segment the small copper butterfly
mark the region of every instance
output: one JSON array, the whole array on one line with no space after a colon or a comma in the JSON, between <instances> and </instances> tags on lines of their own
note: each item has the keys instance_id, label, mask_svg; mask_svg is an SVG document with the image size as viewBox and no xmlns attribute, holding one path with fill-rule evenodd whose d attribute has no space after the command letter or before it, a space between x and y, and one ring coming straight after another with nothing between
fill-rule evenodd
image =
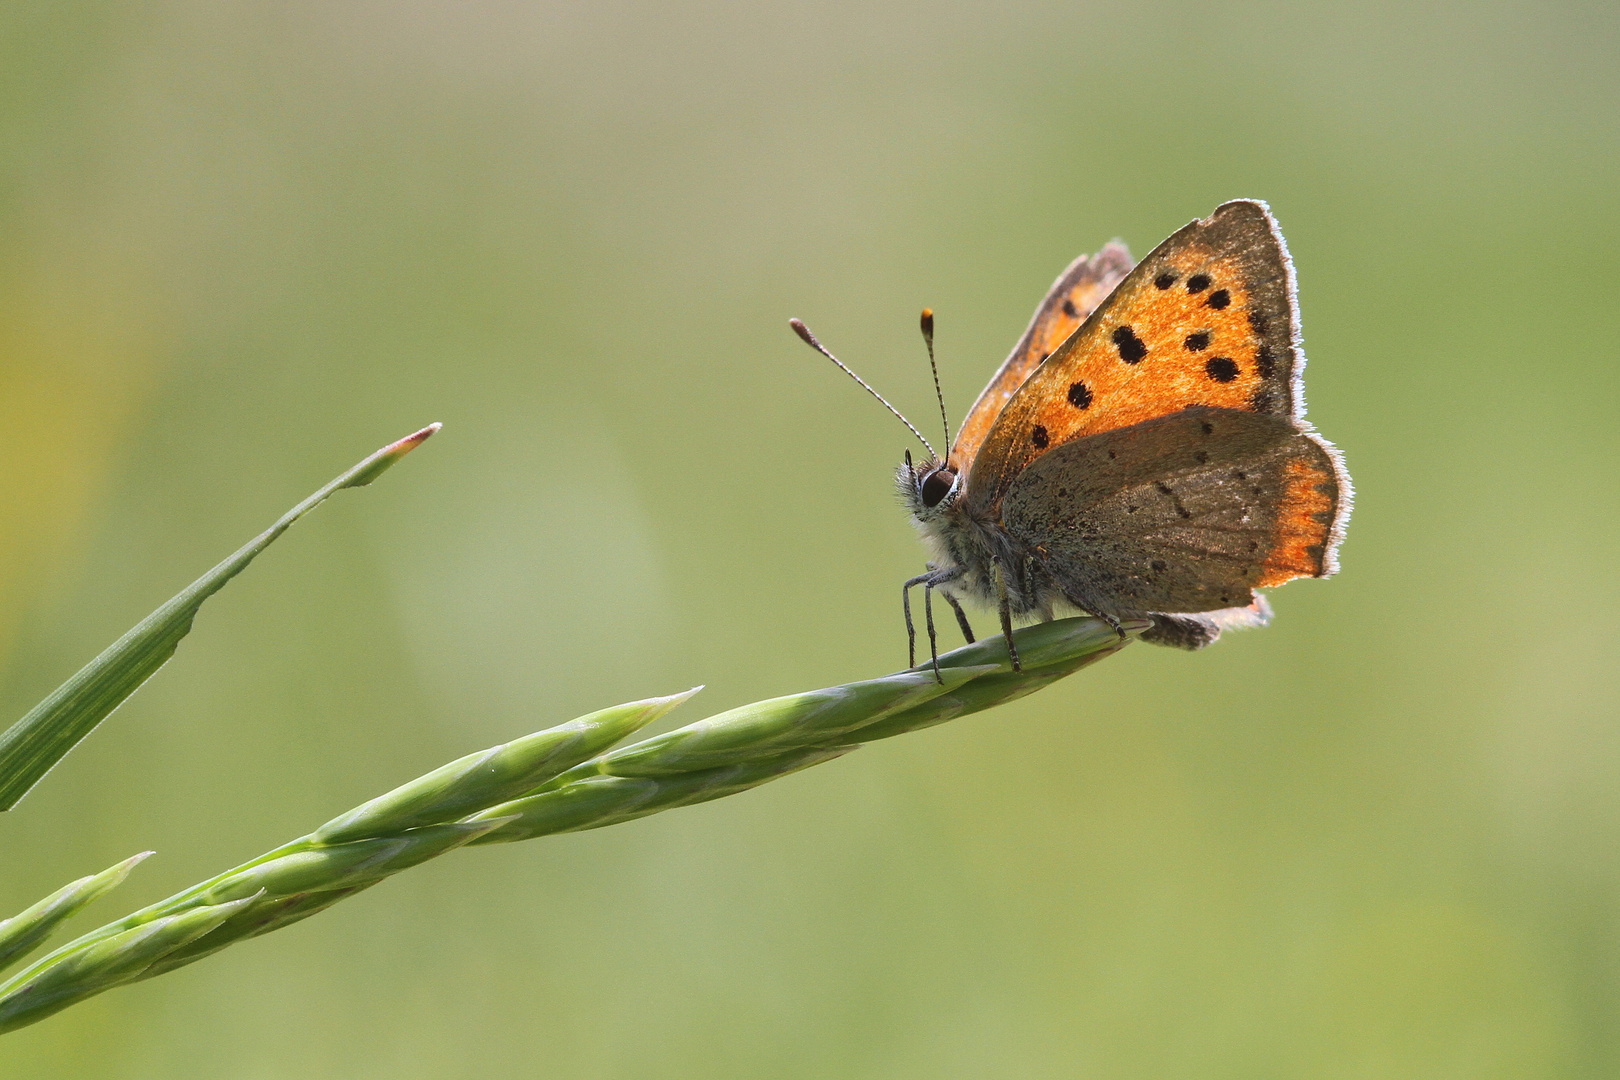
<instances>
[{"instance_id":1,"label":"small copper butterfly","mask_svg":"<svg viewBox=\"0 0 1620 1080\"><path fill-rule=\"evenodd\" d=\"M1334 573L1351 505L1352 487L1339 452L1304 420L1301 341L1292 262L1277 224L1264 202L1231 201L1174 233L1137 265L1118 242L1073 263L1055 282L1020 341L977 400L942 459L931 449L920 464L907 453L896 477L900 495L932 556L927 573L907 581L902 596L912 642L909 589L939 590L951 605L967 640L974 640L961 599L996 607L1015 668L1014 618L1052 619L1055 609L1075 608L1105 620L1124 637L1121 619L1152 619L1143 640L1195 650L1211 643L1227 628L1266 624L1271 610L1259 589ZM842 367L798 320L791 321L802 338ZM932 313L924 310L922 323L932 362Z\"/></svg>"}]
</instances>

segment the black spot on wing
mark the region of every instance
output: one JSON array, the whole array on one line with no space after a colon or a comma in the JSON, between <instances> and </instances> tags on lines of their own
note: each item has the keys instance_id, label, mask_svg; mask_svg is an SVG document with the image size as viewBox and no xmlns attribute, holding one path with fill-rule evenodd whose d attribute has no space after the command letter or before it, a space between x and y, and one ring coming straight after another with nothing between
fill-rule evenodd
<instances>
[{"instance_id":1,"label":"black spot on wing","mask_svg":"<svg viewBox=\"0 0 1620 1080\"><path fill-rule=\"evenodd\" d=\"M1069 388L1067 397L1071 405L1079 409L1086 409L1092 404L1093 395L1090 389L1082 382L1075 382Z\"/></svg>"},{"instance_id":2,"label":"black spot on wing","mask_svg":"<svg viewBox=\"0 0 1620 1080\"><path fill-rule=\"evenodd\" d=\"M1211 278L1206 274L1199 273L1192 276L1186 281L1186 289L1189 294L1195 294L1201 292L1211 284Z\"/></svg>"},{"instance_id":3,"label":"black spot on wing","mask_svg":"<svg viewBox=\"0 0 1620 1080\"><path fill-rule=\"evenodd\" d=\"M1209 331L1198 331L1187 336L1184 340L1184 347L1190 351L1201 351L1209 346L1211 338Z\"/></svg>"},{"instance_id":4,"label":"black spot on wing","mask_svg":"<svg viewBox=\"0 0 1620 1080\"><path fill-rule=\"evenodd\" d=\"M1218 310L1224 309L1230 305L1230 294L1228 290L1224 289L1218 289L1207 298L1206 303L1208 307Z\"/></svg>"},{"instance_id":5,"label":"black spot on wing","mask_svg":"<svg viewBox=\"0 0 1620 1080\"><path fill-rule=\"evenodd\" d=\"M1239 367L1232 359L1225 357L1215 357L1206 362L1205 369L1209 378L1214 381L1224 383L1234 381L1239 375Z\"/></svg>"},{"instance_id":6,"label":"black spot on wing","mask_svg":"<svg viewBox=\"0 0 1620 1080\"><path fill-rule=\"evenodd\" d=\"M1064 314L1071 318L1078 318L1078 311L1071 299L1066 298L1063 302L1062 307Z\"/></svg>"},{"instance_id":7,"label":"black spot on wing","mask_svg":"<svg viewBox=\"0 0 1620 1080\"><path fill-rule=\"evenodd\" d=\"M1121 325L1113 331L1112 338L1123 361L1132 364L1138 363L1148 354L1148 347L1136 335L1130 325Z\"/></svg>"},{"instance_id":8,"label":"black spot on wing","mask_svg":"<svg viewBox=\"0 0 1620 1080\"><path fill-rule=\"evenodd\" d=\"M1178 280L1178 276L1172 272L1164 272L1157 276L1154 281L1155 286L1160 290L1167 290Z\"/></svg>"},{"instance_id":9,"label":"black spot on wing","mask_svg":"<svg viewBox=\"0 0 1620 1080\"><path fill-rule=\"evenodd\" d=\"M1158 492L1170 499L1176 511L1181 518L1186 519L1192 517L1191 513L1185 506L1179 496L1167 483L1161 481L1155 483L1155 487Z\"/></svg>"},{"instance_id":10,"label":"black spot on wing","mask_svg":"<svg viewBox=\"0 0 1620 1080\"><path fill-rule=\"evenodd\" d=\"M1263 379L1270 379L1275 371L1275 355L1270 345L1265 343L1260 343L1257 355L1257 371Z\"/></svg>"},{"instance_id":11,"label":"black spot on wing","mask_svg":"<svg viewBox=\"0 0 1620 1080\"><path fill-rule=\"evenodd\" d=\"M1034 446L1040 449L1044 449L1048 446L1050 441L1047 429L1044 426L1038 425L1033 428L1031 435L1031 440Z\"/></svg>"}]
</instances>

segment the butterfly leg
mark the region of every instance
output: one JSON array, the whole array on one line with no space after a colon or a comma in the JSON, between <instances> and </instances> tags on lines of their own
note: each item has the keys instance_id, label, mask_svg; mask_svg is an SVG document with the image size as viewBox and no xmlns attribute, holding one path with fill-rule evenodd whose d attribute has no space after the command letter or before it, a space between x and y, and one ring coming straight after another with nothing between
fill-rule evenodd
<instances>
[{"instance_id":1,"label":"butterfly leg","mask_svg":"<svg viewBox=\"0 0 1620 1080\"><path fill-rule=\"evenodd\" d=\"M943 685L943 681L939 667L937 643L937 635L932 612L932 594L935 583L931 580L924 583L924 597L925 621L929 639L931 660L936 681Z\"/></svg>"},{"instance_id":2,"label":"butterfly leg","mask_svg":"<svg viewBox=\"0 0 1620 1080\"><path fill-rule=\"evenodd\" d=\"M1012 629L1010 600L1004 570L998 559L993 565L994 582L997 592L1001 627L1007 646L1011 665L1014 671L1022 670L1013 637Z\"/></svg>"},{"instance_id":3,"label":"butterfly leg","mask_svg":"<svg viewBox=\"0 0 1620 1080\"><path fill-rule=\"evenodd\" d=\"M1101 610L1094 602L1090 601L1083 596L1071 592L1066 595L1070 602L1083 611L1101 620L1111 627L1118 636L1122 642L1128 639L1121 622L1116 616Z\"/></svg>"},{"instance_id":4,"label":"butterfly leg","mask_svg":"<svg viewBox=\"0 0 1620 1080\"><path fill-rule=\"evenodd\" d=\"M909 601L909 589L921 584L925 591L925 617L930 639L931 651L937 676L937 640L931 612L930 591L937 586L953 581L963 576L964 571L959 567L941 571L928 562L928 572L909 579L903 584L902 593L903 609L908 637L908 667L916 667L916 634ZM958 619L970 644L974 640L963 613L953 597L945 594L947 599L957 611Z\"/></svg>"},{"instance_id":5,"label":"butterfly leg","mask_svg":"<svg viewBox=\"0 0 1620 1080\"><path fill-rule=\"evenodd\" d=\"M1035 555L1026 555L1023 565L1023 579L1025 595L1034 598L1039 596L1039 591L1036 586L1035 574L1037 565ZM1037 609L1042 622L1052 622L1054 617L1050 603L1040 605Z\"/></svg>"},{"instance_id":6,"label":"butterfly leg","mask_svg":"<svg viewBox=\"0 0 1620 1080\"><path fill-rule=\"evenodd\" d=\"M932 593L935 588L955 580L963 575L964 571L959 567L946 570L934 570L923 583L924 593L925 619L929 637L931 660L937 682L944 683L940 672L937 644L937 635L932 613ZM947 593L943 595L955 606L955 601Z\"/></svg>"},{"instance_id":7,"label":"butterfly leg","mask_svg":"<svg viewBox=\"0 0 1620 1080\"><path fill-rule=\"evenodd\" d=\"M902 590L903 611L908 637L908 668L916 666L916 635L909 600L909 592L912 587L926 583L933 575L933 570L930 564L929 572L912 578L904 582Z\"/></svg>"},{"instance_id":8,"label":"butterfly leg","mask_svg":"<svg viewBox=\"0 0 1620 1080\"><path fill-rule=\"evenodd\" d=\"M941 594L951 606L956 616L960 628L967 643L972 644L976 639L963 608L953 595L942 590Z\"/></svg>"}]
</instances>

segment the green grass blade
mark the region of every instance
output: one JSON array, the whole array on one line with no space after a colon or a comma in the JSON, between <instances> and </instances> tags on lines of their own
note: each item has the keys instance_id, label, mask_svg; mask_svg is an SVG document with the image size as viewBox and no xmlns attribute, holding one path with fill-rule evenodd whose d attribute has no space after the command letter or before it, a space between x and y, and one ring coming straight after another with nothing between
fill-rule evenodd
<instances>
[{"instance_id":1,"label":"green grass blade","mask_svg":"<svg viewBox=\"0 0 1620 1080\"><path fill-rule=\"evenodd\" d=\"M247 898L220 905L196 907L171 915L164 916L94 942L91 946L60 959L47 958L21 974L8 985L14 987L0 1004L0 1034L33 1023L79 1001L140 977L145 969L168 954L214 929L254 900Z\"/></svg>"},{"instance_id":2,"label":"green grass blade","mask_svg":"<svg viewBox=\"0 0 1620 1080\"><path fill-rule=\"evenodd\" d=\"M201 899L205 904L214 905L254 896L276 898L339 889L370 883L458 847L494 827L485 822L436 825L409 830L395 837L380 837L331 846L313 845L249 867L218 881L204 892Z\"/></svg>"},{"instance_id":3,"label":"green grass blade","mask_svg":"<svg viewBox=\"0 0 1620 1080\"><path fill-rule=\"evenodd\" d=\"M64 921L101 895L122 883L134 867L154 853L147 851L125 860L97 874L84 877L68 884L12 918L0 922L0 971L40 945Z\"/></svg>"},{"instance_id":4,"label":"green grass blade","mask_svg":"<svg viewBox=\"0 0 1620 1080\"><path fill-rule=\"evenodd\" d=\"M190 629L197 610L295 522L338 490L367 485L439 429L437 423L379 450L295 506L269 528L148 616L44 699L0 736L0 811L9 810L71 750L171 657Z\"/></svg>"},{"instance_id":5,"label":"green grass blade","mask_svg":"<svg viewBox=\"0 0 1620 1080\"><path fill-rule=\"evenodd\" d=\"M311 916L352 895L379 883L379 879L346 888L284 897L269 901L247 903L206 933L171 951L141 971L137 979L144 980L205 958L237 942L271 932Z\"/></svg>"},{"instance_id":6,"label":"green grass blade","mask_svg":"<svg viewBox=\"0 0 1620 1080\"><path fill-rule=\"evenodd\" d=\"M930 726L1017 699L1116 652L1152 624L1145 620L1125 621L1126 639L1096 618L1070 618L1015 630L1023 670L1012 671L1004 639L998 636L940 655L940 680L935 679L931 663L876 679L752 703L601 755L562 774L535 794L495 805L467 820L510 817L510 823L472 841L472 845L496 844L603 827L676 807L733 794L845 754L862 744Z\"/></svg>"},{"instance_id":7,"label":"green grass blade","mask_svg":"<svg viewBox=\"0 0 1620 1080\"><path fill-rule=\"evenodd\" d=\"M850 752L854 747L797 749L728 766L657 777L643 776L589 775L542 793L495 806L469 821L491 820L506 822L472 843L506 843L560 833L590 830L624 822L669 809L709 801L749 789Z\"/></svg>"},{"instance_id":8,"label":"green grass blade","mask_svg":"<svg viewBox=\"0 0 1620 1080\"><path fill-rule=\"evenodd\" d=\"M1097 619L1061 619L1016 631L1023 672L1012 672L1009 665L905 710L876 720L849 733L849 743L866 743L943 723L952 719L1021 698L1113 654L1153 624L1147 620L1123 620L1127 641ZM940 656L941 671L958 666L977 666L999 655L1005 658L1005 646L998 637Z\"/></svg>"},{"instance_id":9,"label":"green grass blade","mask_svg":"<svg viewBox=\"0 0 1620 1080\"><path fill-rule=\"evenodd\" d=\"M1015 631L1023 670L1011 670L1005 641L997 637L941 655L939 680L931 666L746 705L613 751L610 746L691 696L691 692L611 708L458 760L339 817L318 830L65 944L0 985L0 1033L25 1025L105 989L172 970L245 940L297 922L412 866L458 848L598 828L683 806L729 796L851 752L863 743L925 727L1016 699L1117 651L1150 623L1126 622L1126 640L1097 619L1076 617Z\"/></svg>"},{"instance_id":10,"label":"green grass blade","mask_svg":"<svg viewBox=\"0 0 1620 1080\"><path fill-rule=\"evenodd\" d=\"M997 668L991 665L942 668L939 680L931 670L906 672L745 705L608 753L567 775L579 775L581 770L618 776L679 776L700 770L738 765L785 750L828 744L870 723L929 701ZM566 781L561 777L549 787Z\"/></svg>"},{"instance_id":11,"label":"green grass blade","mask_svg":"<svg viewBox=\"0 0 1620 1080\"><path fill-rule=\"evenodd\" d=\"M528 793L584 761L599 754L695 695L697 688L684 693L639 701L606 709L462 758L369 802L325 824L312 835L317 842L330 845L397 833L405 830L455 820L489 806L494 801L515 798Z\"/></svg>"}]
</instances>

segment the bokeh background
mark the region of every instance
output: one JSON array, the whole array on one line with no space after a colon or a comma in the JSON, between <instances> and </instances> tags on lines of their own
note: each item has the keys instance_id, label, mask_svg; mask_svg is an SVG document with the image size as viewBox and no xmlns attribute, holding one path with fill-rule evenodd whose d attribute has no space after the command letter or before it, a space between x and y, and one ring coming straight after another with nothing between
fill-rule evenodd
<instances>
[{"instance_id":1,"label":"bokeh background","mask_svg":"<svg viewBox=\"0 0 1620 1080\"><path fill-rule=\"evenodd\" d=\"M1018 705L881 745L747 795L598 832L451 855L290 930L84 1005L0 1041L5 1077L1245 1078L1611 1077L1620 1071L1620 374L1620 8L1605 2L1305 5L1260 2L1063 4L172 2L0 6L0 702L6 723L150 609L326 479L381 444L437 419L446 430L375 487L334 499L210 604L172 664L0 822L0 912L146 847L160 854L76 924L85 929L266 849L448 758L619 700L709 685L671 724L752 699L882 673L904 660L897 585L922 559L890 489L905 432L786 330L796 314L929 429L932 404L915 312L937 308L943 382L959 418L1063 265L1118 235L1137 253L1233 196L1270 200L1300 269L1312 420L1343 448L1360 491L1339 578L1282 589L1274 625L1193 656L1140 646Z\"/></svg>"}]
</instances>

